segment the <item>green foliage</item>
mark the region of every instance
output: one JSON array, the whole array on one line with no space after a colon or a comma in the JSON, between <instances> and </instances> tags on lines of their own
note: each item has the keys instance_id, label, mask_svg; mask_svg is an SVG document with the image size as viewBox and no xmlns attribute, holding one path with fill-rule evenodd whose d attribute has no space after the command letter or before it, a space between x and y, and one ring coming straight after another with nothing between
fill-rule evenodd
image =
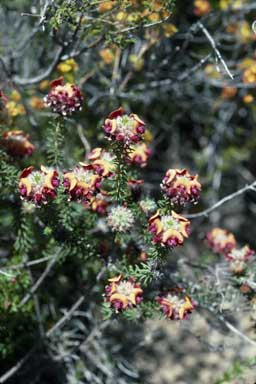
<instances>
[{"instance_id":1,"label":"green foliage","mask_svg":"<svg viewBox=\"0 0 256 384\"><path fill-rule=\"evenodd\" d=\"M10 163L10 159L8 155L2 150L0 150L0 186L2 194L4 191L6 192L15 190L18 186L18 172L19 172L15 166L11 164Z\"/></svg>"},{"instance_id":2,"label":"green foliage","mask_svg":"<svg viewBox=\"0 0 256 384\"><path fill-rule=\"evenodd\" d=\"M24 261L32 247L33 243L33 237L34 239L33 233L32 218L28 215L22 214L20 220L18 231L15 243L14 244L14 249L17 254L23 257Z\"/></svg>"},{"instance_id":3,"label":"green foliage","mask_svg":"<svg viewBox=\"0 0 256 384\"><path fill-rule=\"evenodd\" d=\"M112 188L110 194L112 197L119 205L122 201L126 200L130 193L127 186L128 178L128 168L126 159L128 154L130 150L127 146L122 143L117 142L112 144L111 149L116 157L115 161L117 170L116 169L116 174L113 179Z\"/></svg>"},{"instance_id":4,"label":"green foliage","mask_svg":"<svg viewBox=\"0 0 256 384\"><path fill-rule=\"evenodd\" d=\"M24 272L19 272L7 269L7 270L0 273L0 308L2 316L20 311L25 312L31 309L31 305L29 304L20 308L19 307L20 302L27 289L29 288L30 282L30 278L28 273Z\"/></svg>"},{"instance_id":5,"label":"green foliage","mask_svg":"<svg viewBox=\"0 0 256 384\"><path fill-rule=\"evenodd\" d=\"M222 378L218 379L215 383L216 384L224 384L232 382L237 379L246 379L246 374L247 372L255 369L256 363L256 358L250 358L243 361L236 361L232 367L227 371L224 374Z\"/></svg>"},{"instance_id":6,"label":"green foliage","mask_svg":"<svg viewBox=\"0 0 256 384\"><path fill-rule=\"evenodd\" d=\"M60 1L60 0L56 2L57 7L55 13L52 17L50 21L52 28L59 29L62 24L66 23L72 27L75 25L76 21L76 17L79 5L80 7L81 5L81 1L76 0L72 2L68 0Z\"/></svg>"},{"instance_id":7,"label":"green foliage","mask_svg":"<svg viewBox=\"0 0 256 384\"><path fill-rule=\"evenodd\" d=\"M63 119L61 117L57 117L54 121L49 124L49 128L47 129L46 152L47 159L48 165L56 167L59 167L63 162L63 150L64 134L63 130L64 130L63 124L64 125Z\"/></svg>"},{"instance_id":8,"label":"green foliage","mask_svg":"<svg viewBox=\"0 0 256 384\"><path fill-rule=\"evenodd\" d=\"M152 269L150 264L145 263L141 263L136 265L135 266L129 265L126 267L124 272L128 277L131 276L137 281L141 282L143 285L147 285L153 280L154 276L153 272L152 274Z\"/></svg>"},{"instance_id":9,"label":"green foliage","mask_svg":"<svg viewBox=\"0 0 256 384\"><path fill-rule=\"evenodd\" d=\"M102 315L104 320L106 320L110 319L113 314L112 307L111 309L110 303L106 302L103 302L101 305L101 309Z\"/></svg>"}]
</instances>

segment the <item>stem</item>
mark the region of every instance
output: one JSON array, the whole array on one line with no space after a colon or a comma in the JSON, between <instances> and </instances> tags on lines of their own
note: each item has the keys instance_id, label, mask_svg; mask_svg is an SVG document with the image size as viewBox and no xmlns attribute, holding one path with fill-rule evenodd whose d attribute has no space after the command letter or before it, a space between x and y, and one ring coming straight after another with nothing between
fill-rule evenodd
<instances>
[{"instance_id":1,"label":"stem","mask_svg":"<svg viewBox=\"0 0 256 384\"><path fill-rule=\"evenodd\" d=\"M63 158L62 148L63 144L63 137L62 128L64 124L64 119L60 116L58 116L48 130L47 145L47 156L49 165L56 167L60 166L62 162Z\"/></svg>"},{"instance_id":2,"label":"stem","mask_svg":"<svg viewBox=\"0 0 256 384\"><path fill-rule=\"evenodd\" d=\"M126 172L127 166L126 160L128 155L129 148L128 148L124 145L121 143L117 143L114 147L113 151L116 157L116 161L117 167L115 183L115 194L114 198L119 205L121 203L121 199L125 197L126 196L126 192L123 187L124 186L126 187L127 180L127 176Z\"/></svg>"}]
</instances>

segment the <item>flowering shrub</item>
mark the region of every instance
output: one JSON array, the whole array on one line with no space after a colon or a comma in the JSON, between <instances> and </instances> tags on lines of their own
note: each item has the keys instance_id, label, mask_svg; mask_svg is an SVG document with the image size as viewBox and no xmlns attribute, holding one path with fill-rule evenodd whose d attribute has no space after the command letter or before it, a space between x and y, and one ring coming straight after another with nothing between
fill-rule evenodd
<instances>
[{"instance_id":1,"label":"flowering shrub","mask_svg":"<svg viewBox=\"0 0 256 384\"><path fill-rule=\"evenodd\" d=\"M185 382L208 383L216 377L216 369L207 371L196 343L203 343L203 355L207 356L207 348L222 357L212 364L223 374L222 363L248 355L245 345L255 346L255 336L249 331L256 323L256 278L254 234L255 210L255 85L256 81L254 49L255 42L254 3L246 0L195 0L191 2L120 0L113 1L61 0L49 1L1 0L0 27L2 40L0 66L0 328L1 383L64 383L117 384ZM234 337L230 348L229 332ZM155 361L161 367L154 371ZM169 362L170 350L174 356Z\"/></svg>"}]
</instances>

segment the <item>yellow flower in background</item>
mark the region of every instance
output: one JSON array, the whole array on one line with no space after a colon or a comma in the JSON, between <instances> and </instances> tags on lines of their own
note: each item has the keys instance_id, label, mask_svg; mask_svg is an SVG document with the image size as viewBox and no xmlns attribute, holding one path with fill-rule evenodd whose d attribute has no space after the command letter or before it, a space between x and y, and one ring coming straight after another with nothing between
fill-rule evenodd
<instances>
[{"instance_id":1,"label":"yellow flower in background","mask_svg":"<svg viewBox=\"0 0 256 384\"><path fill-rule=\"evenodd\" d=\"M241 69L245 69L250 67L256 63L256 61L254 59L250 58L246 58L244 59L240 62L239 66Z\"/></svg>"},{"instance_id":2,"label":"yellow flower in background","mask_svg":"<svg viewBox=\"0 0 256 384\"><path fill-rule=\"evenodd\" d=\"M135 54L131 54L129 57L129 60L133 66L133 67L135 70L136 71L140 71L143 67L144 63L144 59Z\"/></svg>"},{"instance_id":3,"label":"yellow flower in background","mask_svg":"<svg viewBox=\"0 0 256 384\"><path fill-rule=\"evenodd\" d=\"M114 61L115 56L113 50L112 50L108 48L104 48L99 51L99 54L105 64L112 64Z\"/></svg>"},{"instance_id":4,"label":"yellow flower in background","mask_svg":"<svg viewBox=\"0 0 256 384\"><path fill-rule=\"evenodd\" d=\"M78 65L75 60L71 58L59 64L57 67L58 72L62 73L63 74L70 72L76 71L78 69Z\"/></svg>"},{"instance_id":5,"label":"yellow flower in background","mask_svg":"<svg viewBox=\"0 0 256 384\"><path fill-rule=\"evenodd\" d=\"M136 12L133 12L129 14L127 18L127 20L129 23L134 22L136 22L140 20L140 13Z\"/></svg>"},{"instance_id":6,"label":"yellow flower in background","mask_svg":"<svg viewBox=\"0 0 256 384\"><path fill-rule=\"evenodd\" d=\"M252 65L245 69L243 75L243 82L247 84L252 84L256 83L256 61L254 61Z\"/></svg>"},{"instance_id":7,"label":"yellow flower in background","mask_svg":"<svg viewBox=\"0 0 256 384\"><path fill-rule=\"evenodd\" d=\"M29 104L30 104L31 107L35 109L39 109L39 110L44 108L45 106L44 102L41 98L37 96L33 96L30 100Z\"/></svg>"},{"instance_id":8,"label":"yellow flower in background","mask_svg":"<svg viewBox=\"0 0 256 384\"><path fill-rule=\"evenodd\" d=\"M254 98L252 94L248 94L244 96L243 99L244 103L249 104L253 102L254 100Z\"/></svg>"},{"instance_id":9,"label":"yellow flower in background","mask_svg":"<svg viewBox=\"0 0 256 384\"><path fill-rule=\"evenodd\" d=\"M24 115L25 113L25 109L23 105L19 104L14 101L8 101L6 104L6 106L8 113L11 117L16 117L20 115Z\"/></svg>"},{"instance_id":10,"label":"yellow flower in background","mask_svg":"<svg viewBox=\"0 0 256 384\"><path fill-rule=\"evenodd\" d=\"M145 133L143 135L143 140L144 140L146 144L150 144L152 142L153 138L153 136L151 132L147 129L146 129Z\"/></svg>"},{"instance_id":11,"label":"yellow flower in background","mask_svg":"<svg viewBox=\"0 0 256 384\"><path fill-rule=\"evenodd\" d=\"M215 65L211 64L209 64L205 66L205 74L211 78L220 78L220 74L217 70Z\"/></svg>"},{"instance_id":12,"label":"yellow flower in background","mask_svg":"<svg viewBox=\"0 0 256 384\"><path fill-rule=\"evenodd\" d=\"M101 13L111 10L116 4L116 1L106 1L104 2L100 4L99 3L98 10Z\"/></svg>"},{"instance_id":13,"label":"yellow flower in background","mask_svg":"<svg viewBox=\"0 0 256 384\"><path fill-rule=\"evenodd\" d=\"M129 15L125 12L121 11L119 12L118 12L116 16L116 20L119 22L126 21L128 16Z\"/></svg>"},{"instance_id":14,"label":"yellow flower in background","mask_svg":"<svg viewBox=\"0 0 256 384\"><path fill-rule=\"evenodd\" d=\"M250 23L249 23L245 20L238 23L232 23L227 26L226 31L229 33L233 34L239 39L241 43L247 43L256 38L256 37L252 30Z\"/></svg>"},{"instance_id":15,"label":"yellow flower in background","mask_svg":"<svg viewBox=\"0 0 256 384\"><path fill-rule=\"evenodd\" d=\"M17 102L21 100L21 95L17 90L13 90L10 95L9 98L11 100Z\"/></svg>"},{"instance_id":16,"label":"yellow flower in background","mask_svg":"<svg viewBox=\"0 0 256 384\"><path fill-rule=\"evenodd\" d=\"M148 20L152 22L156 22L160 20L160 14L156 12L151 13L148 17Z\"/></svg>"},{"instance_id":17,"label":"yellow flower in background","mask_svg":"<svg viewBox=\"0 0 256 384\"><path fill-rule=\"evenodd\" d=\"M209 13L211 10L212 9L210 4L208 0L195 0L194 3L194 14L197 16L203 16Z\"/></svg>"},{"instance_id":18,"label":"yellow flower in background","mask_svg":"<svg viewBox=\"0 0 256 384\"><path fill-rule=\"evenodd\" d=\"M254 35L252 31L251 26L247 21L242 21L239 27L240 35L241 42L246 43L253 39L254 37Z\"/></svg>"},{"instance_id":19,"label":"yellow flower in background","mask_svg":"<svg viewBox=\"0 0 256 384\"><path fill-rule=\"evenodd\" d=\"M173 24L167 24L163 25L164 34L166 37L170 37L178 31L177 27Z\"/></svg>"},{"instance_id":20,"label":"yellow flower in background","mask_svg":"<svg viewBox=\"0 0 256 384\"><path fill-rule=\"evenodd\" d=\"M220 0L219 7L220 5L220 9L225 10L230 7L233 9L237 9L241 7L241 6L247 2L248 1L240 0Z\"/></svg>"},{"instance_id":21,"label":"yellow flower in background","mask_svg":"<svg viewBox=\"0 0 256 384\"><path fill-rule=\"evenodd\" d=\"M230 99L236 96L237 92L237 88L233 87L224 87L221 94L222 98L226 99Z\"/></svg>"},{"instance_id":22,"label":"yellow flower in background","mask_svg":"<svg viewBox=\"0 0 256 384\"><path fill-rule=\"evenodd\" d=\"M41 82L40 81L39 88L41 91L48 90L50 83L50 81L49 80L45 80Z\"/></svg>"}]
</instances>

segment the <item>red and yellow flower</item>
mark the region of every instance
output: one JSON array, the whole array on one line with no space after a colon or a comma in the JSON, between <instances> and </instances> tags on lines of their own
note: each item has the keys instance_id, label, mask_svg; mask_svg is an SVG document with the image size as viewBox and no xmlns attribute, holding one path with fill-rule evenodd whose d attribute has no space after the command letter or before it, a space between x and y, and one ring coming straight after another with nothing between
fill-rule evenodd
<instances>
[{"instance_id":1,"label":"red and yellow flower","mask_svg":"<svg viewBox=\"0 0 256 384\"><path fill-rule=\"evenodd\" d=\"M145 131L145 123L135 114L127 115L122 107L110 113L104 123L103 127L106 134L109 140L113 140L117 141L122 142L127 145L133 144L138 142L142 140L142 136Z\"/></svg>"},{"instance_id":2,"label":"red and yellow flower","mask_svg":"<svg viewBox=\"0 0 256 384\"><path fill-rule=\"evenodd\" d=\"M161 188L164 193L170 200L172 204L177 204L184 205L189 202L196 203L200 197L201 185L198 180L198 175L193 176L185 169L169 169L166 174L161 184Z\"/></svg>"},{"instance_id":3,"label":"red and yellow flower","mask_svg":"<svg viewBox=\"0 0 256 384\"><path fill-rule=\"evenodd\" d=\"M67 193L69 194L69 200L72 200L81 202L85 202L90 200L99 190L102 179L97 173L96 175L93 165L83 164L85 163L80 163L80 166L75 167L74 169L68 172L64 173L63 177L65 178L63 183Z\"/></svg>"},{"instance_id":4,"label":"red and yellow flower","mask_svg":"<svg viewBox=\"0 0 256 384\"><path fill-rule=\"evenodd\" d=\"M129 163L138 165L141 167L145 167L147 164L147 162L151 154L151 151L149 147L144 143L139 143L130 147L131 151L130 153L129 151L128 157L128 161Z\"/></svg>"},{"instance_id":5,"label":"red and yellow flower","mask_svg":"<svg viewBox=\"0 0 256 384\"><path fill-rule=\"evenodd\" d=\"M46 204L50 200L55 198L57 193L57 189L59 185L59 180L57 171L52 169L41 166L40 171L34 170L34 166L30 166L22 171L20 177L19 186L19 190L21 199L32 202L37 205Z\"/></svg>"},{"instance_id":6,"label":"red and yellow flower","mask_svg":"<svg viewBox=\"0 0 256 384\"><path fill-rule=\"evenodd\" d=\"M115 156L105 150L106 149L100 148L94 148L89 155L89 159L93 165L97 173L103 176L104 177L109 177L113 175L115 173L116 169Z\"/></svg>"},{"instance_id":7,"label":"red and yellow flower","mask_svg":"<svg viewBox=\"0 0 256 384\"><path fill-rule=\"evenodd\" d=\"M14 156L21 156L21 157L30 155L34 152L35 148L33 144L29 141L29 135L24 133L22 130L13 130L11 131L5 131L2 135L0 142L1 146L3 146L8 152L10 154Z\"/></svg>"},{"instance_id":8,"label":"red and yellow flower","mask_svg":"<svg viewBox=\"0 0 256 384\"><path fill-rule=\"evenodd\" d=\"M188 318L189 314L191 314L195 307L189 296L182 296L180 292L180 290L173 290L173 292L169 292L163 296L157 297L157 301L160 305L161 309L167 318L171 319L172 320L183 320Z\"/></svg>"},{"instance_id":9,"label":"red and yellow flower","mask_svg":"<svg viewBox=\"0 0 256 384\"><path fill-rule=\"evenodd\" d=\"M180 215L173 211L172 210L171 215L160 215L159 211L149 219L149 230L153 236L153 241L162 245L162 246L173 247L183 245L184 239L188 237L190 233L190 224L189 220Z\"/></svg>"},{"instance_id":10,"label":"red and yellow flower","mask_svg":"<svg viewBox=\"0 0 256 384\"><path fill-rule=\"evenodd\" d=\"M230 252L231 250L235 248L236 244L236 240L233 234L228 231L224 229L218 228L214 228L209 232L207 233L206 238L208 245L214 252L222 254L226 254Z\"/></svg>"},{"instance_id":11,"label":"red and yellow flower","mask_svg":"<svg viewBox=\"0 0 256 384\"><path fill-rule=\"evenodd\" d=\"M239 249L237 248L233 248L230 252L225 255L227 260L230 262L230 267L231 271L237 274L243 273L247 267L247 263L246 263L250 257L255 253L253 252L255 251L251 250L247 245Z\"/></svg>"},{"instance_id":12,"label":"red and yellow flower","mask_svg":"<svg viewBox=\"0 0 256 384\"><path fill-rule=\"evenodd\" d=\"M92 197L89 203L89 205L92 211L102 215L104 215L107 213L107 209L109 204L108 195L106 191L101 190L95 197Z\"/></svg>"},{"instance_id":13,"label":"red and yellow flower","mask_svg":"<svg viewBox=\"0 0 256 384\"><path fill-rule=\"evenodd\" d=\"M63 76L49 83L51 88L49 93L44 99L45 103L48 107L52 108L53 112L59 113L59 114L64 116L69 115L78 110L81 110L83 100L83 96L79 87L73 84L69 83L64 84Z\"/></svg>"},{"instance_id":14,"label":"red and yellow flower","mask_svg":"<svg viewBox=\"0 0 256 384\"><path fill-rule=\"evenodd\" d=\"M113 308L118 312L135 306L139 304L142 300L143 291L140 286L140 284L135 282L133 278L127 280L123 279L122 275L117 276L108 280L109 284L105 289L106 293L105 298L106 296L106 301L110 303Z\"/></svg>"}]
</instances>

